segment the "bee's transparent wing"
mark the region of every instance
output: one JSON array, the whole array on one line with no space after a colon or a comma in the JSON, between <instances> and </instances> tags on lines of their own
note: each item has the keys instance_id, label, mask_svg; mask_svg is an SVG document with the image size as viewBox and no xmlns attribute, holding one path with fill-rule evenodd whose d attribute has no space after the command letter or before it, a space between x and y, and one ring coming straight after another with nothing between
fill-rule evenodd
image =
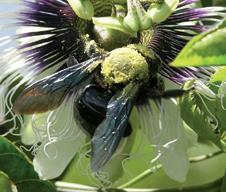
<instances>
[{"instance_id":1,"label":"bee's transparent wing","mask_svg":"<svg viewBox=\"0 0 226 192\"><path fill-rule=\"evenodd\" d=\"M77 64L69 68L65 69L45 78L38 81L26 88L22 93L17 99L14 104L13 110L17 113L28 114L38 113L43 112L54 109L60 105L65 97L69 92L70 90L75 88L79 85L91 75L89 68L96 65L95 61L99 59L96 58L92 59L86 61L82 63Z\"/></svg>"},{"instance_id":2,"label":"bee's transparent wing","mask_svg":"<svg viewBox=\"0 0 226 192\"><path fill-rule=\"evenodd\" d=\"M109 103L107 111L106 118L99 126L96 130L93 137L92 142L92 151L91 168L93 172L97 172L101 168L108 162L116 150L124 134L126 128L128 124L129 118L134 102L134 101L138 88L135 86L128 85L121 93L113 97Z\"/></svg>"}]
</instances>

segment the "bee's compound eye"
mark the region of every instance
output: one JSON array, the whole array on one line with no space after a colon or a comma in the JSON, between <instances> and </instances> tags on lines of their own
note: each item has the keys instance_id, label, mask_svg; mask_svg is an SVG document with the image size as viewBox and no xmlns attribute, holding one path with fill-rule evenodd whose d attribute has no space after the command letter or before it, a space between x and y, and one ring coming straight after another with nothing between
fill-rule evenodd
<instances>
[{"instance_id":1,"label":"bee's compound eye","mask_svg":"<svg viewBox=\"0 0 226 192\"><path fill-rule=\"evenodd\" d=\"M102 64L102 68L101 72L104 77L104 79L105 83L110 84L108 85L115 84L126 83L130 81L139 80L137 81L143 80L143 81L149 78L149 67L147 62L145 58L139 53L135 50L131 48L127 48L125 47L123 48L119 48L112 51L111 51L110 55L106 58Z\"/></svg>"}]
</instances>

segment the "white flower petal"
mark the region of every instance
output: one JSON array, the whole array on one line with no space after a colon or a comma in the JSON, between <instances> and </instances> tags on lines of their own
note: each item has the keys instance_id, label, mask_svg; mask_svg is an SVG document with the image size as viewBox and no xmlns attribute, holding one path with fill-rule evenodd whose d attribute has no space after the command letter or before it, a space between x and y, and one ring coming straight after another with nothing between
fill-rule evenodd
<instances>
[{"instance_id":1,"label":"white flower petal","mask_svg":"<svg viewBox=\"0 0 226 192\"><path fill-rule=\"evenodd\" d=\"M6 109L5 102L5 97L6 91L6 87L2 85L0 85L0 123L4 121L5 119L5 115L6 111L5 107Z\"/></svg>"},{"instance_id":2,"label":"white flower petal","mask_svg":"<svg viewBox=\"0 0 226 192\"><path fill-rule=\"evenodd\" d=\"M214 99L216 98L216 94L206 85L200 80L196 80L194 83L194 85L196 92L202 95L209 97L210 99Z\"/></svg>"},{"instance_id":3,"label":"white flower petal","mask_svg":"<svg viewBox=\"0 0 226 192\"><path fill-rule=\"evenodd\" d=\"M185 138L187 142L187 146L190 147L196 146L198 143L198 136L196 132L194 132L184 121L185 136Z\"/></svg>"},{"instance_id":4,"label":"white flower petal","mask_svg":"<svg viewBox=\"0 0 226 192\"><path fill-rule=\"evenodd\" d=\"M187 153L188 143L185 136L185 132L182 120L180 114L180 109L178 105L176 104L175 100L167 100L163 99L161 105L162 109L160 113L161 118L160 119L162 129L166 131L165 132L161 137L161 144L163 145L163 149L161 151L162 155L160 156L159 160L163 166L163 168L168 176L169 176L173 179L180 182L184 182L186 181L186 177L189 169L189 161Z\"/></svg>"},{"instance_id":5,"label":"white flower petal","mask_svg":"<svg viewBox=\"0 0 226 192\"><path fill-rule=\"evenodd\" d=\"M42 140L46 138L46 132L47 120L51 112L45 112L47 113L43 113L32 115L24 115L24 123L22 127L20 128L21 140L25 145L36 145L34 144L42 141Z\"/></svg>"},{"instance_id":6,"label":"white flower petal","mask_svg":"<svg viewBox=\"0 0 226 192\"><path fill-rule=\"evenodd\" d=\"M33 163L34 165L35 170L38 172L39 176L43 179L52 179L57 177L61 175L80 148L82 143L84 142L84 135L80 135L78 139L76 136L73 140L62 140L54 143L54 142L48 145L42 145L34 159Z\"/></svg>"},{"instance_id":7,"label":"white flower petal","mask_svg":"<svg viewBox=\"0 0 226 192\"><path fill-rule=\"evenodd\" d=\"M188 148L193 146L198 143L197 142L198 137L196 133L189 129L184 129L184 127L181 127L181 135L178 139L173 146L172 146L161 156L160 156L159 160L163 166L163 168L167 175L173 179L180 182L184 182L186 181L186 177L189 169L189 161L187 152Z\"/></svg>"},{"instance_id":8,"label":"white flower petal","mask_svg":"<svg viewBox=\"0 0 226 192\"><path fill-rule=\"evenodd\" d=\"M30 115L25 115L24 118L24 124L20 129L21 139L22 143L24 143L26 145L32 145L36 142L36 138L32 125L32 116Z\"/></svg>"},{"instance_id":9,"label":"white flower petal","mask_svg":"<svg viewBox=\"0 0 226 192\"><path fill-rule=\"evenodd\" d=\"M73 107L74 105L74 97L72 96L63 102L59 108L49 113L50 114L46 117L46 121L41 120L46 124L40 124L40 128L37 123L35 129L37 138L36 139L42 143L40 147L37 148L36 154L33 162L35 169L39 175L43 179L52 179L60 176L66 167L75 155L80 149L84 143L85 139L85 135L81 132L80 125L77 124L74 119Z\"/></svg>"},{"instance_id":10,"label":"white flower petal","mask_svg":"<svg viewBox=\"0 0 226 192\"><path fill-rule=\"evenodd\" d=\"M8 133L17 134L13 132L18 129L18 121L22 126L23 122L23 119L21 115L17 114L14 113L12 109L13 103L13 99L19 88L21 84L19 83L18 82L19 76L17 73L11 74L7 74L9 75L3 73L1 86L0 84L0 108L1 106L0 113L0 125L3 125L10 122L12 125L8 131L3 135L7 135Z\"/></svg>"},{"instance_id":11,"label":"white flower petal","mask_svg":"<svg viewBox=\"0 0 226 192\"><path fill-rule=\"evenodd\" d=\"M99 176L100 181L101 179L105 181L106 182L116 182L123 176L124 172L123 165L123 161L129 157L130 148L128 145L128 140L127 138L122 140L117 150L108 163L102 168L101 169L101 176Z\"/></svg>"},{"instance_id":12,"label":"white flower petal","mask_svg":"<svg viewBox=\"0 0 226 192\"><path fill-rule=\"evenodd\" d=\"M53 29L53 28L38 27L36 26L37 27L29 26L23 26L19 28L18 28L16 32L16 34L24 34L32 32L36 32L47 31ZM27 37L21 38L18 40L20 44L20 45L24 45L25 44L30 43L41 40L42 39L48 38L54 35L35 35L37 36Z\"/></svg>"},{"instance_id":13,"label":"white flower petal","mask_svg":"<svg viewBox=\"0 0 226 192\"><path fill-rule=\"evenodd\" d=\"M217 96L218 96L219 99L220 97L221 106L223 110L226 110L225 103L224 102L226 91L226 82L224 82L226 81L222 82L218 90Z\"/></svg>"},{"instance_id":14,"label":"white flower petal","mask_svg":"<svg viewBox=\"0 0 226 192\"><path fill-rule=\"evenodd\" d=\"M155 160L159 160L162 165L164 170L168 176L177 181L182 182L186 181L186 176L188 172L189 166L189 162L188 158L187 151L189 144L197 140L197 136L195 134L191 134L190 139L186 137L185 131L182 120L180 116L180 109L177 105L175 100L171 100L161 99L161 105L157 104L153 101L150 101L150 105L149 108L143 109L140 115L142 119L142 127L145 131L145 135L147 135L150 142L156 148L157 152L157 156Z\"/></svg>"}]
</instances>

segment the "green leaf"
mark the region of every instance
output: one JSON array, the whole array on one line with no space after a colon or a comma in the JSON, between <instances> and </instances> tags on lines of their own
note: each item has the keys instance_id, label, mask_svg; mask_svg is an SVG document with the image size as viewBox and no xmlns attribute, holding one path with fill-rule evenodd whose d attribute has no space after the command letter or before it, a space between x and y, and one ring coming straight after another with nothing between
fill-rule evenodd
<instances>
[{"instance_id":1,"label":"green leaf","mask_svg":"<svg viewBox=\"0 0 226 192\"><path fill-rule=\"evenodd\" d=\"M225 174L221 188L221 192L225 192L226 190L226 174Z\"/></svg>"},{"instance_id":2,"label":"green leaf","mask_svg":"<svg viewBox=\"0 0 226 192\"><path fill-rule=\"evenodd\" d=\"M211 77L210 81L213 82L221 82L226 81L226 67L221 67L223 68L218 69Z\"/></svg>"},{"instance_id":3,"label":"green leaf","mask_svg":"<svg viewBox=\"0 0 226 192\"><path fill-rule=\"evenodd\" d=\"M15 154L27 160L28 160L23 152L22 152L11 142L5 138L1 136L0 137L0 154L8 153Z\"/></svg>"},{"instance_id":4,"label":"green leaf","mask_svg":"<svg viewBox=\"0 0 226 192\"><path fill-rule=\"evenodd\" d=\"M214 132L213 128L209 122L208 121L208 116L204 110L204 106L200 107L202 101L199 100L197 95L194 94L196 93L191 93L181 98L179 102L180 102L181 110L181 115L186 124L191 128L198 134L200 139L205 140L209 140L216 144L219 148L222 148L219 135Z\"/></svg>"},{"instance_id":5,"label":"green leaf","mask_svg":"<svg viewBox=\"0 0 226 192\"><path fill-rule=\"evenodd\" d=\"M4 178L9 178L10 183L14 182L18 191L19 192L56 192L55 188L54 187L50 182L39 180L38 174L35 171L32 164L25 154L18 149L15 145L8 140L3 137L0 137L0 170L6 174ZM0 186L1 192L2 192L3 187L1 187L1 180L2 178L0 173ZM10 191L3 191L6 192L12 192Z\"/></svg>"},{"instance_id":6,"label":"green leaf","mask_svg":"<svg viewBox=\"0 0 226 192\"><path fill-rule=\"evenodd\" d=\"M8 140L3 137L0 137L0 170L7 174L9 177L13 182L17 182L26 179L30 179L28 178L38 179L38 176L33 167L31 163L24 153L23 153L14 145Z\"/></svg>"},{"instance_id":7,"label":"green leaf","mask_svg":"<svg viewBox=\"0 0 226 192\"><path fill-rule=\"evenodd\" d=\"M226 21L225 19L222 23L215 28L202 34L197 36L190 41L181 52L175 60L175 61L170 65L175 67L194 66L205 66L226 65L226 47L224 43L225 41L226 43Z\"/></svg>"},{"instance_id":8,"label":"green leaf","mask_svg":"<svg viewBox=\"0 0 226 192\"><path fill-rule=\"evenodd\" d=\"M0 186L1 192L13 192L12 188L15 187L8 177L7 175L2 172L0 172Z\"/></svg>"},{"instance_id":9,"label":"green leaf","mask_svg":"<svg viewBox=\"0 0 226 192\"><path fill-rule=\"evenodd\" d=\"M25 179L39 179L38 175L37 174L34 170L32 164L26 161L20 156L16 154L10 153L5 153L0 155L0 170L6 173L9 177L14 183L21 181Z\"/></svg>"},{"instance_id":10,"label":"green leaf","mask_svg":"<svg viewBox=\"0 0 226 192\"><path fill-rule=\"evenodd\" d=\"M35 180L29 179L30 180L25 180L17 183L17 186L18 192L56 192L56 190L54 186L49 182L39 180Z\"/></svg>"}]
</instances>

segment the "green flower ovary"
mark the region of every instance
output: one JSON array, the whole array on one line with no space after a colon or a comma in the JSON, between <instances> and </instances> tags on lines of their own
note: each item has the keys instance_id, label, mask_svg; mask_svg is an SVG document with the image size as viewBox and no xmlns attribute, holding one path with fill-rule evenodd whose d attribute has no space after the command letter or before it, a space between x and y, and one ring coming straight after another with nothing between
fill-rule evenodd
<instances>
[{"instance_id":1,"label":"green flower ovary","mask_svg":"<svg viewBox=\"0 0 226 192\"><path fill-rule=\"evenodd\" d=\"M91 20L93 16L110 16L111 14L113 5L111 0L67 0L69 4L78 17L79 17L85 20Z\"/></svg>"},{"instance_id":2,"label":"green flower ovary","mask_svg":"<svg viewBox=\"0 0 226 192\"><path fill-rule=\"evenodd\" d=\"M112 0L91 0L92 4L93 2L94 10L94 16L101 17L106 16L110 16L112 12L113 4Z\"/></svg>"},{"instance_id":3,"label":"green flower ovary","mask_svg":"<svg viewBox=\"0 0 226 192\"><path fill-rule=\"evenodd\" d=\"M148 64L143 56L135 50L130 48L120 48L113 50L110 54L104 61L102 64L102 68L101 72L104 78L105 83L109 85L122 83L124 84L130 81L147 81L148 78L149 80L149 68Z\"/></svg>"}]
</instances>

